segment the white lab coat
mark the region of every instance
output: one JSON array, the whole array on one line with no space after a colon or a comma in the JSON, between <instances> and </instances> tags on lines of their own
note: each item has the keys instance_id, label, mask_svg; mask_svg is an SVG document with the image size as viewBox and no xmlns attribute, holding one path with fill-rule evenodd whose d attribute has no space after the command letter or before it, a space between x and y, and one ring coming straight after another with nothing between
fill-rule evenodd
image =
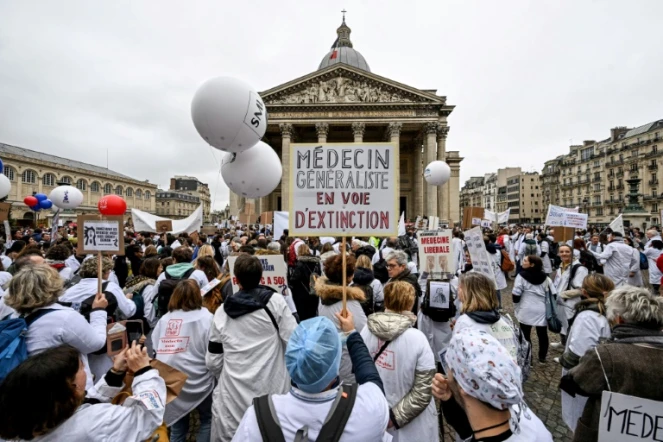
<instances>
[{"instance_id":1,"label":"white lab coat","mask_svg":"<svg viewBox=\"0 0 663 442\"><path fill-rule=\"evenodd\" d=\"M507 288L507 283L505 275L501 268L502 256L500 250L496 250L498 251L492 255L489 251L488 254L489 257L492 261L492 266L494 275L496 282L496 290L502 290Z\"/></svg>"},{"instance_id":2,"label":"white lab coat","mask_svg":"<svg viewBox=\"0 0 663 442\"><path fill-rule=\"evenodd\" d=\"M439 353L447 348L450 342L452 335L452 330L450 326L450 322L436 322L427 316L419 309L417 317L417 327L425 336L433 352L436 362L440 362L439 357ZM461 304L457 294L458 284L458 278L451 279L451 291L453 295L456 308L456 317L460 316ZM426 292L426 279L419 279L422 290L422 299L418 300L420 305Z\"/></svg>"},{"instance_id":3,"label":"white lab coat","mask_svg":"<svg viewBox=\"0 0 663 442\"><path fill-rule=\"evenodd\" d=\"M532 326L547 326L546 318L545 301L546 289L549 287L553 295L558 294L555 286L548 277L542 284L536 285L527 281L519 274L514 283L512 294L521 296L520 302L515 304L515 315L519 322Z\"/></svg>"},{"instance_id":4,"label":"white lab coat","mask_svg":"<svg viewBox=\"0 0 663 442\"><path fill-rule=\"evenodd\" d=\"M452 240L452 252L453 254L452 258L455 265L452 270L454 274L457 274L465 269L465 265L464 250L463 241L459 238L454 237Z\"/></svg>"},{"instance_id":5,"label":"white lab coat","mask_svg":"<svg viewBox=\"0 0 663 442\"><path fill-rule=\"evenodd\" d=\"M383 249L376 251L372 258L372 264L377 264L380 260L380 254L382 257L382 259L387 259L388 254L395 250L394 249L390 247L384 247Z\"/></svg>"},{"instance_id":6,"label":"white lab coat","mask_svg":"<svg viewBox=\"0 0 663 442\"><path fill-rule=\"evenodd\" d=\"M520 245L518 249L518 253L517 258L518 262L522 264L522 260L525 256L526 248L527 248L527 244L523 241ZM540 257L541 253L541 248L539 244L537 242L536 247L536 256Z\"/></svg>"},{"instance_id":7,"label":"white lab coat","mask_svg":"<svg viewBox=\"0 0 663 442\"><path fill-rule=\"evenodd\" d=\"M40 442L83 441L138 441L147 440L151 435L162 423L165 409L166 393L165 383L156 370L149 370L143 374L134 378L132 385L133 397L127 398L123 406L104 403L92 405L88 404L81 405L71 417L45 435L36 437L31 441ZM106 386L106 390L119 392L121 388L115 388ZM144 398L139 400L139 395Z\"/></svg>"},{"instance_id":8,"label":"white lab coat","mask_svg":"<svg viewBox=\"0 0 663 442\"><path fill-rule=\"evenodd\" d=\"M12 262L11 258L7 257L6 255L2 254L1 256L0 254L0 259L2 262L3 267L5 270L9 268L11 266Z\"/></svg>"},{"instance_id":9,"label":"white lab coat","mask_svg":"<svg viewBox=\"0 0 663 442\"><path fill-rule=\"evenodd\" d=\"M11 280L13 276L8 272L4 271L0 271L0 287L2 287L9 283Z\"/></svg>"},{"instance_id":10,"label":"white lab coat","mask_svg":"<svg viewBox=\"0 0 663 442\"><path fill-rule=\"evenodd\" d=\"M543 263L543 272L547 274L552 273L552 265L550 257L550 244L546 241L541 241L538 245L542 254L545 253L546 255L541 258Z\"/></svg>"},{"instance_id":11,"label":"white lab coat","mask_svg":"<svg viewBox=\"0 0 663 442\"><path fill-rule=\"evenodd\" d=\"M606 317L594 311L586 310L579 313L576 317L570 331L567 342L565 351L570 351L574 354L581 357L597 346L600 338L609 338L611 334L610 326ZM578 421L581 416L588 398L577 394L576 397L572 397L562 390L561 392L562 412L563 419L567 426L574 432ZM562 369L562 376L568 373L568 370Z\"/></svg>"},{"instance_id":12,"label":"white lab coat","mask_svg":"<svg viewBox=\"0 0 663 442\"><path fill-rule=\"evenodd\" d=\"M272 396L274 411L280 423L286 441L294 440L296 432L304 426L308 427L308 440L316 440L333 402L337 395L337 388L316 394L305 393L293 387L289 393L281 395ZM340 441L345 442L367 441L375 442L382 441L389 421L389 408L384 395L378 386L370 381L358 387L356 400ZM262 440L253 404L247 410L232 440L234 442L253 442Z\"/></svg>"},{"instance_id":13,"label":"white lab coat","mask_svg":"<svg viewBox=\"0 0 663 442\"><path fill-rule=\"evenodd\" d=\"M519 424L519 432L516 432L514 423L512 418L509 425L513 433L509 438L504 440L504 442L553 442L552 435L539 418L534 413L532 409L528 408L522 412ZM518 405L513 405L511 408L511 417L515 418ZM469 442L473 439L470 437L463 442Z\"/></svg>"},{"instance_id":14,"label":"white lab coat","mask_svg":"<svg viewBox=\"0 0 663 442\"><path fill-rule=\"evenodd\" d=\"M81 281L68 289L60 296L59 301L75 304L80 303L92 296L96 295L98 287L98 278L83 278ZM106 287L106 292L112 293L116 297L118 304L118 308L124 316L129 317L133 316L136 312L136 306L134 302L126 297L119 285L111 281L109 281Z\"/></svg>"},{"instance_id":15,"label":"white lab coat","mask_svg":"<svg viewBox=\"0 0 663 442\"><path fill-rule=\"evenodd\" d=\"M71 279L73 275L73 270L70 268L65 266L65 267L59 270L58 272L61 278L65 283Z\"/></svg>"},{"instance_id":16,"label":"white lab coat","mask_svg":"<svg viewBox=\"0 0 663 442\"><path fill-rule=\"evenodd\" d=\"M75 348L81 353L81 357L87 377L86 384L87 396L95 399L99 396L94 387L94 382L90 368L87 355L102 348L106 345L106 311L95 311L90 314L89 324L82 315L73 309L57 304L53 304L42 308L56 310L45 314L31 324L26 335L26 343L29 356L63 344L68 344Z\"/></svg>"},{"instance_id":17,"label":"white lab coat","mask_svg":"<svg viewBox=\"0 0 663 442\"><path fill-rule=\"evenodd\" d=\"M383 383L386 398L390 408L396 406L406 394L410 392L414 383L415 372L427 371L436 369L434 356L430 346L424 334L418 330L409 328L390 342L380 358L376 362L376 367ZM430 402L425 410L401 429L393 429L387 430L393 437L393 442L433 441L437 439L439 431L435 402L431 396ZM367 326L362 329L361 336L373 358L385 342L372 334Z\"/></svg>"},{"instance_id":18,"label":"white lab coat","mask_svg":"<svg viewBox=\"0 0 663 442\"><path fill-rule=\"evenodd\" d=\"M195 280L198 284L201 289L206 285L207 285L208 281L207 277L203 271L199 270L195 270L188 279ZM166 270L158 276L155 286L157 291L160 284L166 277Z\"/></svg>"},{"instance_id":19,"label":"white lab coat","mask_svg":"<svg viewBox=\"0 0 663 442\"><path fill-rule=\"evenodd\" d=\"M643 252L647 258L649 267L648 266L649 280L649 284L661 284L661 278L663 275L657 266L656 261L663 251L657 249L650 246L646 246Z\"/></svg>"},{"instance_id":20,"label":"white lab coat","mask_svg":"<svg viewBox=\"0 0 663 442\"><path fill-rule=\"evenodd\" d=\"M563 271L561 266L557 271L555 277L554 282L558 295L556 304L558 316L562 324L562 329L560 334L567 335L569 321L575 313L575 306L582 299L579 297L564 299L560 296L565 290L581 289L584 279L590 274L585 266L578 266L572 282L569 284L571 270L574 265L580 264L578 260L574 260L570 266Z\"/></svg>"},{"instance_id":21,"label":"white lab coat","mask_svg":"<svg viewBox=\"0 0 663 442\"><path fill-rule=\"evenodd\" d=\"M628 279L633 260L635 259L630 246L619 240L615 240L606 245L603 253L592 252L597 259L601 260L605 260L604 269L604 275L612 280L616 288L626 284Z\"/></svg>"},{"instance_id":22,"label":"white lab coat","mask_svg":"<svg viewBox=\"0 0 663 442\"><path fill-rule=\"evenodd\" d=\"M226 442L231 440L245 412L255 397L267 394L284 394L290 389L290 377L285 365L285 349L289 339L297 324L282 296L274 294L267 305L279 326L278 333L267 313L261 309L234 319L229 317L222 306L216 311L208 340L223 344L224 352L220 354L206 353L206 365L218 378L219 382L214 391L212 429L212 440Z\"/></svg>"},{"instance_id":23,"label":"white lab coat","mask_svg":"<svg viewBox=\"0 0 663 442\"><path fill-rule=\"evenodd\" d=\"M70 268L71 268L74 273L79 269L81 265L74 255L70 255L65 261L65 265Z\"/></svg>"},{"instance_id":24,"label":"white lab coat","mask_svg":"<svg viewBox=\"0 0 663 442\"><path fill-rule=\"evenodd\" d=\"M169 427L187 415L212 393L215 381L214 376L207 368L205 362L209 332L214 316L204 307L198 310L188 311L178 310L167 313L158 322L152 334L152 344L157 353L155 358L188 375L185 385L177 398L166 406L164 421Z\"/></svg>"},{"instance_id":25,"label":"white lab coat","mask_svg":"<svg viewBox=\"0 0 663 442\"><path fill-rule=\"evenodd\" d=\"M627 282L630 285L637 287L643 287L644 285L642 274L642 270L641 270L639 265L640 261L640 252L638 248L632 247L632 253L634 258L631 262L630 272L634 273L634 277L629 275Z\"/></svg>"}]
</instances>

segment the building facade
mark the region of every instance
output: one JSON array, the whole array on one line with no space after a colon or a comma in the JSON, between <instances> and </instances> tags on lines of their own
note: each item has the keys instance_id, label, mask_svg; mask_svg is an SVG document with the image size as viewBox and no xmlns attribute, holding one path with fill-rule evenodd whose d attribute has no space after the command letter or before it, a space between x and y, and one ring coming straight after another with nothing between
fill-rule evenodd
<instances>
[{"instance_id":1,"label":"building facade","mask_svg":"<svg viewBox=\"0 0 663 442\"><path fill-rule=\"evenodd\" d=\"M23 202L24 198L35 193L43 193L47 195L61 182L77 187L82 192L84 200L75 213L61 213L61 219L73 219L78 214L98 214L97 203L102 196L112 194L122 196L127 203L128 211L133 208L153 213L155 209L157 186L146 181L137 180L105 168L15 146L0 143L0 156L4 164L4 173L12 183L11 191L7 199L12 205L12 219L28 221L33 222L35 215ZM39 219L52 218L53 211L42 211L39 215Z\"/></svg>"},{"instance_id":2,"label":"building facade","mask_svg":"<svg viewBox=\"0 0 663 442\"><path fill-rule=\"evenodd\" d=\"M447 103L446 96L437 95L435 90L417 89L374 74L361 54L353 48L350 38L350 29L344 22L337 30L338 39L331 51L324 57L317 70L309 74L268 90L260 94L267 107L269 118L267 130L263 140L275 149L282 162L283 174L280 188L255 202L256 211L288 210L289 194L290 152L292 143L332 143L391 142L399 146L400 210L410 220L419 215L437 215L443 222L456 223L460 218L459 191L459 172L462 159L457 151L447 151L447 137L449 133L448 117L455 107ZM447 161L451 169L451 180L440 188L427 185L422 177L425 165L435 160ZM235 216L244 205L244 200L231 192L230 199L230 213Z\"/></svg>"},{"instance_id":3,"label":"building facade","mask_svg":"<svg viewBox=\"0 0 663 442\"><path fill-rule=\"evenodd\" d=\"M459 197L461 208L461 214L464 207L482 207L486 208L484 205L484 177L471 177L465 184L460 191Z\"/></svg>"},{"instance_id":4,"label":"building facade","mask_svg":"<svg viewBox=\"0 0 663 442\"><path fill-rule=\"evenodd\" d=\"M183 219L191 215L201 204L201 199L186 192L167 190L159 190L156 194L156 215L167 218L176 219Z\"/></svg>"},{"instance_id":5,"label":"building facade","mask_svg":"<svg viewBox=\"0 0 663 442\"><path fill-rule=\"evenodd\" d=\"M211 217L211 201L210 192L208 184L200 182L197 178L186 176L176 176L170 179L170 190L176 192L190 195L198 198L203 207L203 222L208 223L212 222Z\"/></svg>"}]
</instances>

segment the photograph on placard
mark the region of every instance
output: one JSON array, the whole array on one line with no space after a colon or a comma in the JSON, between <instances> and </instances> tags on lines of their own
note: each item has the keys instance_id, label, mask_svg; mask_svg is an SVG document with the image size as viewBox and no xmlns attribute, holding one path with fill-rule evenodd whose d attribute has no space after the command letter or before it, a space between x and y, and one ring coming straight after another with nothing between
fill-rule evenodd
<instances>
[{"instance_id":1,"label":"photograph on placard","mask_svg":"<svg viewBox=\"0 0 663 442\"><path fill-rule=\"evenodd\" d=\"M451 294L450 289L450 283L442 281L431 281L430 286L430 307L433 308L445 309L449 309L450 305L450 298Z\"/></svg>"}]
</instances>

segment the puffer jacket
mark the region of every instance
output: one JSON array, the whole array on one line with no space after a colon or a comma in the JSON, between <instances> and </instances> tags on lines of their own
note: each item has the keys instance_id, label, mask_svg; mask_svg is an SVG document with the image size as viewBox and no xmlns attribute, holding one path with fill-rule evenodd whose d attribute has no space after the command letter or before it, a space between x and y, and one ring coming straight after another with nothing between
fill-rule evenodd
<instances>
[{"instance_id":1,"label":"puffer jacket","mask_svg":"<svg viewBox=\"0 0 663 442\"><path fill-rule=\"evenodd\" d=\"M397 429L405 426L419 416L430 404L432 397L431 386L436 370L415 371L414 376L414 381L411 389L401 400L390 409L390 416ZM416 317L410 312L396 313L388 311L374 314L368 317L367 329L382 341L394 341L416 323Z\"/></svg>"}]
</instances>

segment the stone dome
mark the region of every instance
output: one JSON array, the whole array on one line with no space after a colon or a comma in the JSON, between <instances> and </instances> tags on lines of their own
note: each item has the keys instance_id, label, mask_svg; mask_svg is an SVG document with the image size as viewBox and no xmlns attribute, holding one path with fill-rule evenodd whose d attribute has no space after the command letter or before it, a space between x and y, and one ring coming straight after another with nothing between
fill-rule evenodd
<instances>
[{"instance_id":1,"label":"stone dome","mask_svg":"<svg viewBox=\"0 0 663 442\"><path fill-rule=\"evenodd\" d=\"M338 63L344 63L357 68L370 72L370 68L363 55L354 49L350 37L351 29L345 24L345 18L343 18L343 22L337 30L337 38L329 51L322 60L319 65L318 70L319 70Z\"/></svg>"}]
</instances>

